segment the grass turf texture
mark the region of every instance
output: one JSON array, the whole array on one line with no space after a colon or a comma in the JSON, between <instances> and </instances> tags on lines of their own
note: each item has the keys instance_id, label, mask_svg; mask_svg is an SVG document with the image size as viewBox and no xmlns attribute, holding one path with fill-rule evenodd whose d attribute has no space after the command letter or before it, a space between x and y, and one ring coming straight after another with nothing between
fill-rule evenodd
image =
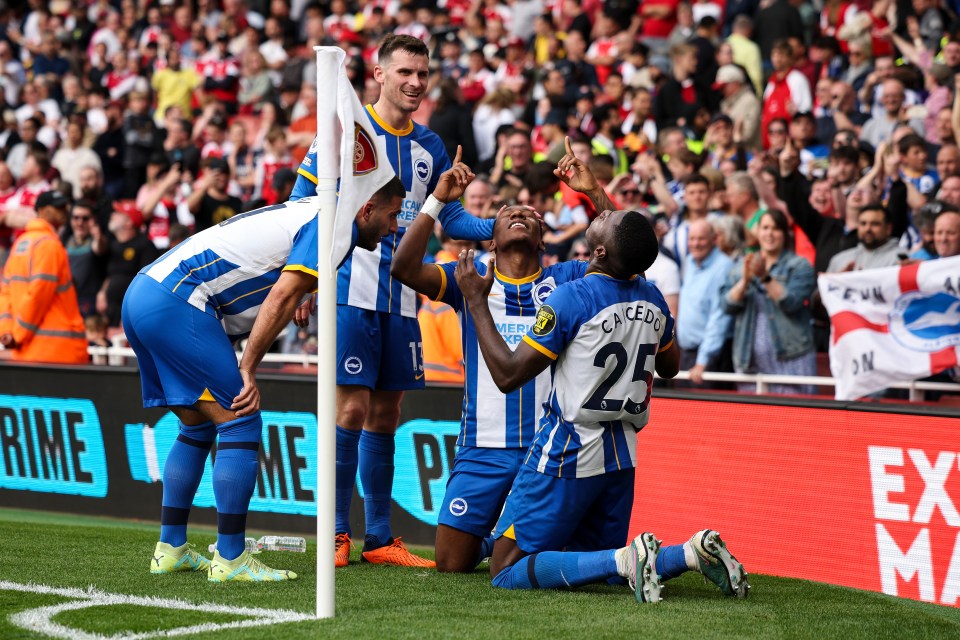
<instances>
[{"instance_id":1,"label":"grass turf texture","mask_svg":"<svg viewBox=\"0 0 960 640\"><path fill-rule=\"evenodd\" d=\"M360 564L358 550L354 550L350 567L337 570L337 617L332 620L285 623L274 626L194 634L190 638L420 638L626 638L633 637L694 638L953 638L960 637L960 610L811 582L751 574L752 596L743 602L727 598L692 572L666 585L663 603L640 606L625 587L591 586L569 591L505 591L492 588L485 570L469 575L440 575L431 570L382 567ZM157 535L155 526L151 525L0 510L0 580L85 589L91 585L104 592L182 599L189 602L313 612L315 600L315 544L309 541L307 554L264 552L260 557L269 565L298 571L302 580L268 585L207 583L205 574L150 575L147 568ZM62 612L53 619L57 623L104 636L212 622L240 621L244 616L117 605ZM44 638L11 625L9 616L20 611L67 601L55 595L0 591L0 638ZM203 552L215 536L209 530L191 532L191 541Z\"/></svg>"}]
</instances>

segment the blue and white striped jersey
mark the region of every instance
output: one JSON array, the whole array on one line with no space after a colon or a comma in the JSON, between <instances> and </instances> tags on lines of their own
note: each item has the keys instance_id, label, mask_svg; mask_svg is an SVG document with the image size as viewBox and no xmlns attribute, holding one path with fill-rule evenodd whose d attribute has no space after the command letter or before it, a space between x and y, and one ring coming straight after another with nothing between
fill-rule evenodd
<instances>
[{"instance_id":1,"label":"blue and white striped jersey","mask_svg":"<svg viewBox=\"0 0 960 640\"><path fill-rule=\"evenodd\" d=\"M504 395L494 383L480 351L472 317L465 309L464 300L454 276L455 262L438 265L443 279L439 300L451 305L457 312L460 320L465 369L465 384L460 433L457 444L463 446L498 448L527 448L531 443L551 385L550 373L545 371L521 387ZM515 349L533 325L537 312L559 284L583 277L587 262L571 261L552 266L524 279L510 279L495 271L495 279L488 300L488 306L501 335L511 350ZM485 274L487 266L478 260L476 264L479 273Z\"/></svg>"},{"instance_id":2,"label":"blue and white striped jersey","mask_svg":"<svg viewBox=\"0 0 960 640\"><path fill-rule=\"evenodd\" d=\"M261 305L283 270L299 270L316 276L318 265L317 242L317 198L313 197L266 207L234 216L187 239L141 271L192 305L220 319L228 336L236 339L250 333Z\"/></svg>"},{"instance_id":3,"label":"blue and white striped jersey","mask_svg":"<svg viewBox=\"0 0 960 640\"><path fill-rule=\"evenodd\" d=\"M601 273L589 273L582 279L560 286L538 312L534 325L523 341L556 361L552 366L553 386L526 462L542 473L562 477L587 477L635 467L636 432L647 425L656 354L673 343L674 321L660 292L644 279L618 280Z\"/></svg>"},{"instance_id":4,"label":"blue and white striped jersey","mask_svg":"<svg viewBox=\"0 0 960 640\"><path fill-rule=\"evenodd\" d=\"M338 271L337 302L360 308L396 314L416 318L416 295L414 291L394 280L389 273L393 254L407 228L417 216L425 200L434 190L441 174L452 166L440 137L426 127L411 121L406 129L398 131L380 119L370 104L366 109L376 133L385 137L387 152L391 165L407 191L398 220L398 232L382 238L378 248L372 251L357 249ZM445 231L454 239L485 240L492 238L493 220L481 220L466 212L458 200L444 206L439 218ZM291 198L316 195L316 139L298 169L298 177Z\"/></svg>"}]
</instances>

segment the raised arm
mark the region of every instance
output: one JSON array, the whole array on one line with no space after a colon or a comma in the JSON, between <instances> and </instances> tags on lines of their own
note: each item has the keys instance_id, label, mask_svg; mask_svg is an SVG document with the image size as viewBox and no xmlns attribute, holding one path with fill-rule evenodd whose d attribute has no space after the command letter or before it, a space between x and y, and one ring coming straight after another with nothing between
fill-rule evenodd
<instances>
[{"instance_id":1,"label":"raised arm","mask_svg":"<svg viewBox=\"0 0 960 640\"><path fill-rule=\"evenodd\" d=\"M553 361L550 357L536 350L524 341L520 342L513 352L509 349L496 327L487 303L487 298L493 283L494 275L494 261L491 260L485 276L480 276L474 264L475 252L471 250L461 252L456 270L456 279L465 298L472 317L479 345L492 378L503 393L508 393L523 385L548 367Z\"/></svg>"},{"instance_id":2,"label":"raised arm","mask_svg":"<svg viewBox=\"0 0 960 640\"><path fill-rule=\"evenodd\" d=\"M407 229L392 260L391 275L402 283L434 300L440 295L443 282L441 274L435 265L422 263L434 225L434 217L422 211ZM469 167L461 162L462 148L458 146L457 154L452 168L442 174L432 196L438 201L445 204L459 199L466 187L475 177Z\"/></svg>"},{"instance_id":3,"label":"raised arm","mask_svg":"<svg viewBox=\"0 0 960 640\"><path fill-rule=\"evenodd\" d=\"M559 161L554 173L558 178L572 189L589 197L598 213L608 210L612 211L618 209L601 186L588 167L574 156L570 139L569 137L565 137L566 154Z\"/></svg>"}]
</instances>

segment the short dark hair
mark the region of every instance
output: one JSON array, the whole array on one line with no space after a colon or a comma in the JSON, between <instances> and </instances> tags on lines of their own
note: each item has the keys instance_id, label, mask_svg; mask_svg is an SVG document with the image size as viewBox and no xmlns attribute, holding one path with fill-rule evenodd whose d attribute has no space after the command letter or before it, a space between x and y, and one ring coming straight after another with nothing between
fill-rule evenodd
<instances>
[{"instance_id":1,"label":"short dark hair","mask_svg":"<svg viewBox=\"0 0 960 640\"><path fill-rule=\"evenodd\" d=\"M834 161L848 162L854 164L858 164L860 155L859 150L851 146L844 145L835 148L830 151L829 158L830 161Z\"/></svg>"},{"instance_id":2,"label":"short dark hair","mask_svg":"<svg viewBox=\"0 0 960 640\"><path fill-rule=\"evenodd\" d=\"M394 175L388 182L377 191L374 195L378 202L383 203L388 200L397 197L406 198L406 189L398 176Z\"/></svg>"},{"instance_id":3,"label":"short dark hair","mask_svg":"<svg viewBox=\"0 0 960 640\"><path fill-rule=\"evenodd\" d=\"M605 122L618 110L618 106L608 103L594 107L591 115L594 121L599 125Z\"/></svg>"},{"instance_id":4,"label":"short dark hair","mask_svg":"<svg viewBox=\"0 0 960 640\"><path fill-rule=\"evenodd\" d=\"M905 135L898 143L898 150L902 155L906 155L911 148L916 147L921 147L926 151L926 141L918 134L914 133Z\"/></svg>"},{"instance_id":5,"label":"short dark hair","mask_svg":"<svg viewBox=\"0 0 960 640\"><path fill-rule=\"evenodd\" d=\"M880 211L883 215L885 224L892 224L892 218L889 209L879 201L872 201L863 206L860 211L860 214L869 211Z\"/></svg>"},{"instance_id":6,"label":"short dark hair","mask_svg":"<svg viewBox=\"0 0 960 640\"><path fill-rule=\"evenodd\" d=\"M793 49L790 43L787 39L779 39L774 42L771 49L771 53L775 52L779 52L788 56L793 56Z\"/></svg>"},{"instance_id":7,"label":"short dark hair","mask_svg":"<svg viewBox=\"0 0 960 640\"><path fill-rule=\"evenodd\" d=\"M86 199L79 199L73 203L71 213L78 208L86 209L92 212L96 211L96 205L93 201Z\"/></svg>"},{"instance_id":8,"label":"short dark hair","mask_svg":"<svg viewBox=\"0 0 960 640\"><path fill-rule=\"evenodd\" d=\"M403 51L413 55L422 56L429 58L429 50L423 41L413 36L402 34L388 34L383 40L378 52L378 63L382 66L388 64L394 53L398 51Z\"/></svg>"},{"instance_id":9,"label":"short dark hair","mask_svg":"<svg viewBox=\"0 0 960 640\"><path fill-rule=\"evenodd\" d=\"M711 187L712 186L709 180L705 175L698 173L693 173L683 179L682 181L685 187L686 187L692 184L702 184L706 186L708 190L712 190Z\"/></svg>"},{"instance_id":10,"label":"short dark hair","mask_svg":"<svg viewBox=\"0 0 960 640\"><path fill-rule=\"evenodd\" d=\"M614 231L614 246L617 252L617 258L625 269L632 274L641 274L648 270L656 259L659 251L657 239L652 227L645 217L637 211L627 211Z\"/></svg>"}]
</instances>

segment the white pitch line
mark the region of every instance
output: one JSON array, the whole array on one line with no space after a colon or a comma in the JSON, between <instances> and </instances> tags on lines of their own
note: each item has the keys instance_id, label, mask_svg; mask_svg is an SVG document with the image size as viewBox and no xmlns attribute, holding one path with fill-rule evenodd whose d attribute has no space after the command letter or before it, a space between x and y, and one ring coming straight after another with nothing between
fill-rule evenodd
<instances>
[{"instance_id":1,"label":"white pitch line","mask_svg":"<svg viewBox=\"0 0 960 640\"><path fill-rule=\"evenodd\" d=\"M313 615L287 610L235 607L210 603L193 603L178 599L168 599L108 593L90 587L86 590L74 588L62 588L33 583L23 584L0 580L0 590L25 592L61 596L75 601L26 610L9 616L11 623L21 628L56 638L75 640L145 640L151 638L175 637L202 632L262 626L316 619ZM225 623L209 623L138 633L123 633L107 636L68 627L52 621L61 612L106 605L131 605L179 610L186 609L204 612L249 616L253 618Z\"/></svg>"}]
</instances>

